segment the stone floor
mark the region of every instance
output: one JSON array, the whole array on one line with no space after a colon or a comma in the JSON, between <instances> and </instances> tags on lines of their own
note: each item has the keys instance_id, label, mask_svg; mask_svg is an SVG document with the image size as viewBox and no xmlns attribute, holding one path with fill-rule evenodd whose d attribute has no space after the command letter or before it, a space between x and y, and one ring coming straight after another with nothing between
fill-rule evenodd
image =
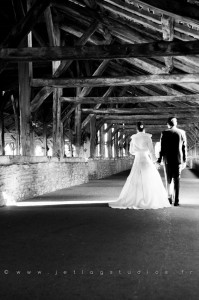
<instances>
[{"instance_id":1,"label":"stone floor","mask_svg":"<svg viewBox=\"0 0 199 300\"><path fill-rule=\"evenodd\" d=\"M109 208L106 203L115 199L118 195L129 172L123 172L105 179L93 181L82 185L62 190L25 201L19 206L4 207L0 209L0 225L1 231L0 250L0 299L59 299L83 299L88 300L102 299L106 300L139 299L198 299L199 289L199 181L198 174L190 170L183 170L181 185L181 206L155 210L118 210ZM86 200L91 201L85 205Z\"/></svg>"}]
</instances>

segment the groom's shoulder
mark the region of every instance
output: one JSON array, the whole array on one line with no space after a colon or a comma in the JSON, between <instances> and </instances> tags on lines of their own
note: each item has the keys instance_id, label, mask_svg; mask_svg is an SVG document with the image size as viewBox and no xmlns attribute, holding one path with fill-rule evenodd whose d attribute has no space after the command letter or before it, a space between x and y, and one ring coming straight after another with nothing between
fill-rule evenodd
<instances>
[{"instance_id":1,"label":"groom's shoulder","mask_svg":"<svg viewBox=\"0 0 199 300\"><path fill-rule=\"evenodd\" d=\"M183 129L177 128L176 127L176 132L177 132L182 135L185 135L185 131Z\"/></svg>"},{"instance_id":2,"label":"groom's shoulder","mask_svg":"<svg viewBox=\"0 0 199 300\"><path fill-rule=\"evenodd\" d=\"M170 129L166 129L162 131L162 133L163 135L168 134L170 133Z\"/></svg>"}]
</instances>

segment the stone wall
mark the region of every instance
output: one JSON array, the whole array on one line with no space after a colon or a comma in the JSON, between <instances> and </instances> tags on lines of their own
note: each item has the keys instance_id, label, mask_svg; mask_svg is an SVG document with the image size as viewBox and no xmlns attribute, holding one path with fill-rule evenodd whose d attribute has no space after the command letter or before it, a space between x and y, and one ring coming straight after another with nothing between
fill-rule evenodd
<instances>
[{"instance_id":1,"label":"stone wall","mask_svg":"<svg viewBox=\"0 0 199 300\"><path fill-rule=\"evenodd\" d=\"M72 186L88 182L91 179L96 179L103 178L130 168L132 163L132 159L124 159L112 160L73 158L66 158L59 161L57 158L37 157L9 156L0 156L0 205L4 205L9 202L16 201L21 201L29 198Z\"/></svg>"},{"instance_id":2,"label":"stone wall","mask_svg":"<svg viewBox=\"0 0 199 300\"><path fill-rule=\"evenodd\" d=\"M110 175L118 173L131 168L133 162L133 158L128 158L123 157L125 158L115 159L90 159L88 160L88 164L89 172L88 170L90 180L94 179L98 179L110 176Z\"/></svg>"},{"instance_id":3,"label":"stone wall","mask_svg":"<svg viewBox=\"0 0 199 300\"><path fill-rule=\"evenodd\" d=\"M88 182L88 163L84 159L74 158L64 159L60 161L56 158L49 159L46 157L42 157L2 156L0 159L0 187L1 191L0 200L2 206L8 201L19 201L53 191L64 188Z\"/></svg>"},{"instance_id":4,"label":"stone wall","mask_svg":"<svg viewBox=\"0 0 199 300\"><path fill-rule=\"evenodd\" d=\"M190 164L192 169L199 171L199 158L194 158L192 159Z\"/></svg>"}]
</instances>

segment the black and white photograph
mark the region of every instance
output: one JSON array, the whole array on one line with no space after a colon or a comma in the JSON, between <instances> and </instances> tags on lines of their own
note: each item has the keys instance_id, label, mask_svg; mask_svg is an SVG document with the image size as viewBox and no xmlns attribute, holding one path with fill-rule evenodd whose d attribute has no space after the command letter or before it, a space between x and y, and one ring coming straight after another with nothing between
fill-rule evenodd
<instances>
[{"instance_id":1,"label":"black and white photograph","mask_svg":"<svg viewBox=\"0 0 199 300\"><path fill-rule=\"evenodd\" d=\"M0 234L0 299L8 300L198 300L199 290L199 0L0 0Z\"/></svg>"}]
</instances>

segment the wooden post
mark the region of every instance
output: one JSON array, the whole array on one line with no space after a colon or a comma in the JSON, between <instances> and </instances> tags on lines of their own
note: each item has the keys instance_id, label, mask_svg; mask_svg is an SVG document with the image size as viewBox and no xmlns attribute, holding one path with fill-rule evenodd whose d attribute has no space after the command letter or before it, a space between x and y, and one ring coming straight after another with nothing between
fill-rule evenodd
<instances>
[{"instance_id":1,"label":"wooden post","mask_svg":"<svg viewBox=\"0 0 199 300\"><path fill-rule=\"evenodd\" d=\"M108 131L108 138L107 142L108 150L108 158L112 158L112 140L111 127Z\"/></svg>"},{"instance_id":2,"label":"wooden post","mask_svg":"<svg viewBox=\"0 0 199 300\"><path fill-rule=\"evenodd\" d=\"M44 156L47 156L48 149L47 148L47 125L45 121L45 119L43 116L43 150Z\"/></svg>"},{"instance_id":3,"label":"wooden post","mask_svg":"<svg viewBox=\"0 0 199 300\"><path fill-rule=\"evenodd\" d=\"M76 107L75 112L75 125L76 141L76 151L78 157L80 153L81 141L81 104L80 104Z\"/></svg>"},{"instance_id":4,"label":"wooden post","mask_svg":"<svg viewBox=\"0 0 199 300\"><path fill-rule=\"evenodd\" d=\"M129 156L129 138L127 135L125 138L125 144L126 142L125 146L125 150L126 154L125 152L126 156Z\"/></svg>"},{"instance_id":5,"label":"wooden post","mask_svg":"<svg viewBox=\"0 0 199 300\"><path fill-rule=\"evenodd\" d=\"M61 136L61 103L59 99L61 95L62 91L63 90L58 88L54 90L53 95L53 156L58 158L59 160L62 156L63 158L63 152L61 148L62 147Z\"/></svg>"},{"instance_id":6,"label":"wooden post","mask_svg":"<svg viewBox=\"0 0 199 300\"><path fill-rule=\"evenodd\" d=\"M30 125L31 121L30 106L30 100L31 92L30 85L31 69L30 65L31 63L22 62L18 64L19 89L19 93L20 115L20 127L21 135L20 133L21 143L20 141L21 147L21 154L25 156L30 156Z\"/></svg>"},{"instance_id":7,"label":"wooden post","mask_svg":"<svg viewBox=\"0 0 199 300\"><path fill-rule=\"evenodd\" d=\"M61 157L65 157L65 144L64 129L64 125L62 121L61 124L61 150L62 152Z\"/></svg>"},{"instance_id":8,"label":"wooden post","mask_svg":"<svg viewBox=\"0 0 199 300\"><path fill-rule=\"evenodd\" d=\"M60 98L62 94L62 89L60 88L55 88L53 92L53 156L58 158L59 159L64 156L63 155L62 147L61 130L61 105ZM60 32L58 26L54 25L52 19L51 10L52 9L48 8L45 12L45 16L47 27L48 34L50 45L55 46L60 46ZM52 64L52 70L53 76L60 64L60 61L53 61Z\"/></svg>"},{"instance_id":9,"label":"wooden post","mask_svg":"<svg viewBox=\"0 0 199 300\"><path fill-rule=\"evenodd\" d=\"M4 124L4 114L3 114L5 103L6 103L6 99L2 91L1 90L0 97L0 155L5 155L5 140L4 133L5 135Z\"/></svg>"},{"instance_id":10,"label":"wooden post","mask_svg":"<svg viewBox=\"0 0 199 300\"><path fill-rule=\"evenodd\" d=\"M30 156L35 156L35 134L34 129L35 125L34 127L31 121L30 126Z\"/></svg>"},{"instance_id":11,"label":"wooden post","mask_svg":"<svg viewBox=\"0 0 199 300\"><path fill-rule=\"evenodd\" d=\"M123 131L121 134L120 144L121 146L120 150L121 148L121 157L125 156L124 155L123 150L123 141L124 143Z\"/></svg>"},{"instance_id":12,"label":"wooden post","mask_svg":"<svg viewBox=\"0 0 199 300\"><path fill-rule=\"evenodd\" d=\"M62 129L61 128L61 103L60 98L62 94L62 89L60 88L55 88L53 92L53 156L58 158L59 159L64 156L63 155L62 142L61 133ZM60 31L57 25L53 23L52 19L51 10L49 7L45 12L45 17L50 45L55 46L60 46ZM52 64L52 70L53 76L60 65L60 61L53 61Z\"/></svg>"},{"instance_id":13,"label":"wooden post","mask_svg":"<svg viewBox=\"0 0 199 300\"><path fill-rule=\"evenodd\" d=\"M117 159L119 155L118 150L119 150L118 143L118 134L117 127L118 127L116 124L115 129L117 131L115 135L114 136L114 146L115 152L115 156Z\"/></svg>"},{"instance_id":14,"label":"wooden post","mask_svg":"<svg viewBox=\"0 0 199 300\"><path fill-rule=\"evenodd\" d=\"M19 62L18 65L19 90L19 98L20 120L20 139L21 139L20 143L21 147L21 155L28 156L32 155L31 154L31 113L30 109L31 95L31 88L30 83L32 76L32 63L26 62ZM21 47L24 46L32 47L32 32L30 32L27 37L27 38L22 41L24 42L20 44ZM27 1L27 10L31 9L30 8L30 1Z\"/></svg>"},{"instance_id":15,"label":"wooden post","mask_svg":"<svg viewBox=\"0 0 199 300\"><path fill-rule=\"evenodd\" d=\"M4 120L3 111L4 110L0 109L0 155L5 155L5 147L4 132Z\"/></svg>"},{"instance_id":16,"label":"wooden post","mask_svg":"<svg viewBox=\"0 0 199 300\"><path fill-rule=\"evenodd\" d=\"M166 41L172 41L173 39L174 33L173 18L172 18L169 16L167 16L163 15L161 19L162 23L163 40ZM166 66L166 67L168 70L168 72L171 72L173 68L173 58L171 55L170 57L166 57L164 58Z\"/></svg>"},{"instance_id":17,"label":"wooden post","mask_svg":"<svg viewBox=\"0 0 199 300\"><path fill-rule=\"evenodd\" d=\"M13 95L11 95L11 99L14 113L15 123L15 141L16 151L16 155L20 155L20 126L19 111L19 107L18 100L16 97L15 99Z\"/></svg>"},{"instance_id":18,"label":"wooden post","mask_svg":"<svg viewBox=\"0 0 199 300\"><path fill-rule=\"evenodd\" d=\"M5 148L4 133L4 122L3 117L3 113L1 110L0 115L0 155L5 155Z\"/></svg>"},{"instance_id":19,"label":"wooden post","mask_svg":"<svg viewBox=\"0 0 199 300\"><path fill-rule=\"evenodd\" d=\"M75 109L75 126L76 142L76 151L78 158L80 154L81 140L81 104L79 104ZM78 61L76 62L77 68L77 75L78 77L80 76L80 72L79 63ZM79 87L77 87L76 90L76 96L78 97L81 92L81 88Z\"/></svg>"},{"instance_id":20,"label":"wooden post","mask_svg":"<svg viewBox=\"0 0 199 300\"><path fill-rule=\"evenodd\" d=\"M104 124L103 124L100 129L100 154L101 158L105 158L105 137L104 128Z\"/></svg>"},{"instance_id":21,"label":"wooden post","mask_svg":"<svg viewBox=\"0 0 199 300\"><path fill-rule=\"evenodd\" d=\"M92 119L91 117L90 124L90 157L93 158L95 157L96 151L96 120L95 115Z\"/></svg>"}]
</instances>

